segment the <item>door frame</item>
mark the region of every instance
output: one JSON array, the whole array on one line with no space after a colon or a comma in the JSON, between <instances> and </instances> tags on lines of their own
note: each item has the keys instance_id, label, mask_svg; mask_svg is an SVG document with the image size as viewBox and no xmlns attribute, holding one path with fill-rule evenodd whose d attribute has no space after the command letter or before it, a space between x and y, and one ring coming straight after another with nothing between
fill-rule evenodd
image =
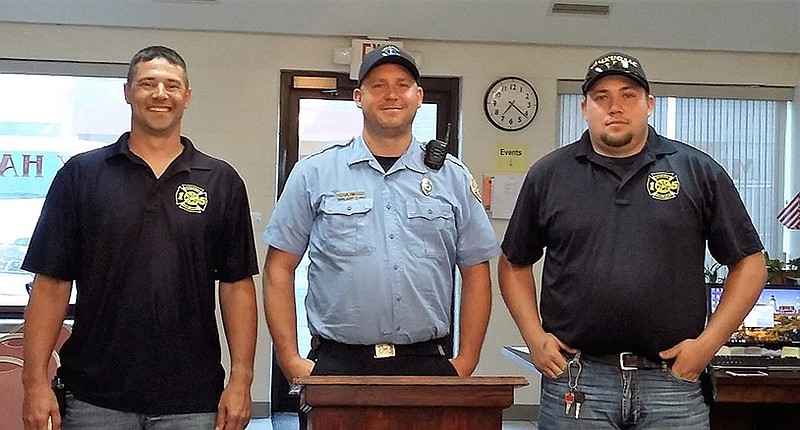
<instances>
[{"instance_id":1,"label":"door frame","mask_svg":"<svg viewBox=\"0 0 800 430\"><path fill-rule=\"evenodd\" d=\"M321 71L281 70L280 81L279 138L277 159L276 200L280 197L290 172L299 159L299 115L301 99L352 100L352 94L358 82L351 80L348 73ZM420 77L420 85L424 90L423 103L435 103L437 107L436 137L442 140L450 123L450 140L447 151L458 158L459 153L460 77ZM280 412L297 412L299 408L299 395L288 395L291 387L278 365L274 347L271 347L271 386L270 401L271 413ZM332 83L322 88L295 88L295 78L325 78ZM455 326L451 323L451 333L446 340L445 350L452 357ZM455 297L452 297L451 309L455 310Z\"/></svg>"}]
</instances>

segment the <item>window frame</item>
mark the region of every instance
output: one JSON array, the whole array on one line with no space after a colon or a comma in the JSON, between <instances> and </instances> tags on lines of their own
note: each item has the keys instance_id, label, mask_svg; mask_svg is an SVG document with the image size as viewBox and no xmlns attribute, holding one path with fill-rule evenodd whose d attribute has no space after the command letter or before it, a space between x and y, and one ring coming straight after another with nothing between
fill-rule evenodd
<instances>
[{"instance_id":1,"label":"window frame","mask_svg":"<svg viewBox=\"0 0 800 430\"><path fill-rule=\"evenodd\" d=\"M22 58L0 57L0 74L40 75L51 76L90 77L102 78L127 79L128 63L102 62L92 62L65 60L32 59ZM24 319L26 305L6 305L0 304L0 320L13 321ZM70 303L67 307L66 318L70 319L74 318L75 310L75 304ZM122 99L122 88L120 88L120 99Z\"/></svg>"},{"instance_id":2,"label":"window frame","mask_svg":"<svg viewBox=\"0 0 800 430\"><path fill-rule=\"evenodd\" d=\"M797 168L796 161L789 157L785 156L791 144L788 139L791 133L793 117L790 113L794 108L796 87L787 86L774 86L758 84L695 84L650 82L651 94L656 97L655 111L648 120L661 135L681 141L709 153L705 148L679 136L673 136L666 130L677 129L678 118L673 121L668 117L668 110L674 108L676 112L683 112L676 106L678 102L691 103L692 99L708 99L716 101L757 102L765 101L778 103L773 120L782 127L775 127L775 143L773 160L776 168L772 201L770 203L780 207L774 212L775 217L789 194L794 195L793 191L786 188L790 185L787 174ZM586 127L578 108L573 116L566 118L562 115L566 109L574 110L574 100L566 100L565 95L583 97L580 87L582 80L564 79L557 82L558 114L555 147L561 147L575 140L564 136L576 132L579 122L585 131ZM774 225L759 225L750 207L748 207L767 251L787 253L786 231L775 218ZM736 186L741 195L740 185L748 185L735 180ZM707 254L706 266L713 263L713 259ZM766 238L772 238L773 242L767 243ZM725 166L730 176L732 170ZM743 196L746 207L748 198ZM765 227L769 231L761 231L761 227ZM564 106L565 100L569 103L569 107ZM580 117L580 121L574 121L576 116ZM724 166L723 160L716 160ZM782 159L783 165L778 165Z\"/></svg>"}]
</instances>

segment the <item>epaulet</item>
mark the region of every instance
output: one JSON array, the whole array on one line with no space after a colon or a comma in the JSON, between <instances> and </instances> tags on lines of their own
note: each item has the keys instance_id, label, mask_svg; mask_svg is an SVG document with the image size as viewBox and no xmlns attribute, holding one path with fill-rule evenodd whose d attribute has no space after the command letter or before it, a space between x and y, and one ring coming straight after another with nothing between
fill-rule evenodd
<instances>
[{"instance_id":1,"label":"epaulet","mask_svg":"<svg viewBox=\"0 0 800 430\"><path fill-rule=\"evenodd\" d=\"M355 141L354 137L347 141L343 141L335 142L330 143L321 149L306 156L305 158L311 158L315 156L319 155L335 148L342 148L347 146L351 144Z\"/></svg>"},{"instance_id":2,"label":"epaulet","mask_svg":"<svg viewBox=\"0 0 800 430\"><path fill-rule=\"evenodd\" d=\"M464 164L462 160L461 160L449 153L448 153L445 159L445 163L449 162L448 161L453 163L457 166L464 170L465 172L469 172L468 167Z\"/></svg>"}]
</instances>

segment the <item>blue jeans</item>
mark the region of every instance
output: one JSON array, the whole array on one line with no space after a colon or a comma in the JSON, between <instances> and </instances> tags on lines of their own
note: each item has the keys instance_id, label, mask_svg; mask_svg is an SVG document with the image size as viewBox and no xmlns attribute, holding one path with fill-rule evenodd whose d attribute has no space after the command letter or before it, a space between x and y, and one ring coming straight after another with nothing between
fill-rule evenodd
<instances>
[{"instance_id":1,"label":"blue jeans","mask_svg":"<svg viewBox=\"0 0 800 430\"><path fill-rule=\"evenodd\" d=\"M583 359L579 360L582 366L576 389L586 396L581 406L579 419L575 419L576 404L572 405L570 413L566 414L565 395L568 391L569 371L555 379L542 378L540 410L538 425L540 430L569 429L662 429L709 430L709 408L704 402L700 382L689 382L674 376L666 365L661 369L623 371L617 366Z\"/></svg>"},{"instance_id":2,"label":"blue jeans","mask_svg":"<svg viewBox=\"0 0 800 430\"><path fill-rule=\"evenodd\" d=\"M66 415L62 423L62 430L213 430L216 422L216 412L200 413L157 415L143 414L113 410L100 407L78 400L71 394L66 395Z\"/></svg>"}]
</instances>

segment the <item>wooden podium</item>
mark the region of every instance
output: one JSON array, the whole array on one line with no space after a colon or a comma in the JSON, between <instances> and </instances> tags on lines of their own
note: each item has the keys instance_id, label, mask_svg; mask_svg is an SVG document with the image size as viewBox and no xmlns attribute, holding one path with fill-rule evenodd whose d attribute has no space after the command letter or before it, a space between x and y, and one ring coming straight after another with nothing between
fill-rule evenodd
<instances>
[{"instance_id":1,"label":"wooden podium","mask_svg":"<svg viewBox=\"0 0 800 430\"><path fill-rule=\"evenodd\" d=\"M308 417L309 429L316 430L481 430L502 429L502 410L513 405L513 388L529 384L522 376L484 376L465 378L449 377L395 376L309 376L294 381L302 386L301 405L312 407Z\"/></svg>"}]
</instances>

